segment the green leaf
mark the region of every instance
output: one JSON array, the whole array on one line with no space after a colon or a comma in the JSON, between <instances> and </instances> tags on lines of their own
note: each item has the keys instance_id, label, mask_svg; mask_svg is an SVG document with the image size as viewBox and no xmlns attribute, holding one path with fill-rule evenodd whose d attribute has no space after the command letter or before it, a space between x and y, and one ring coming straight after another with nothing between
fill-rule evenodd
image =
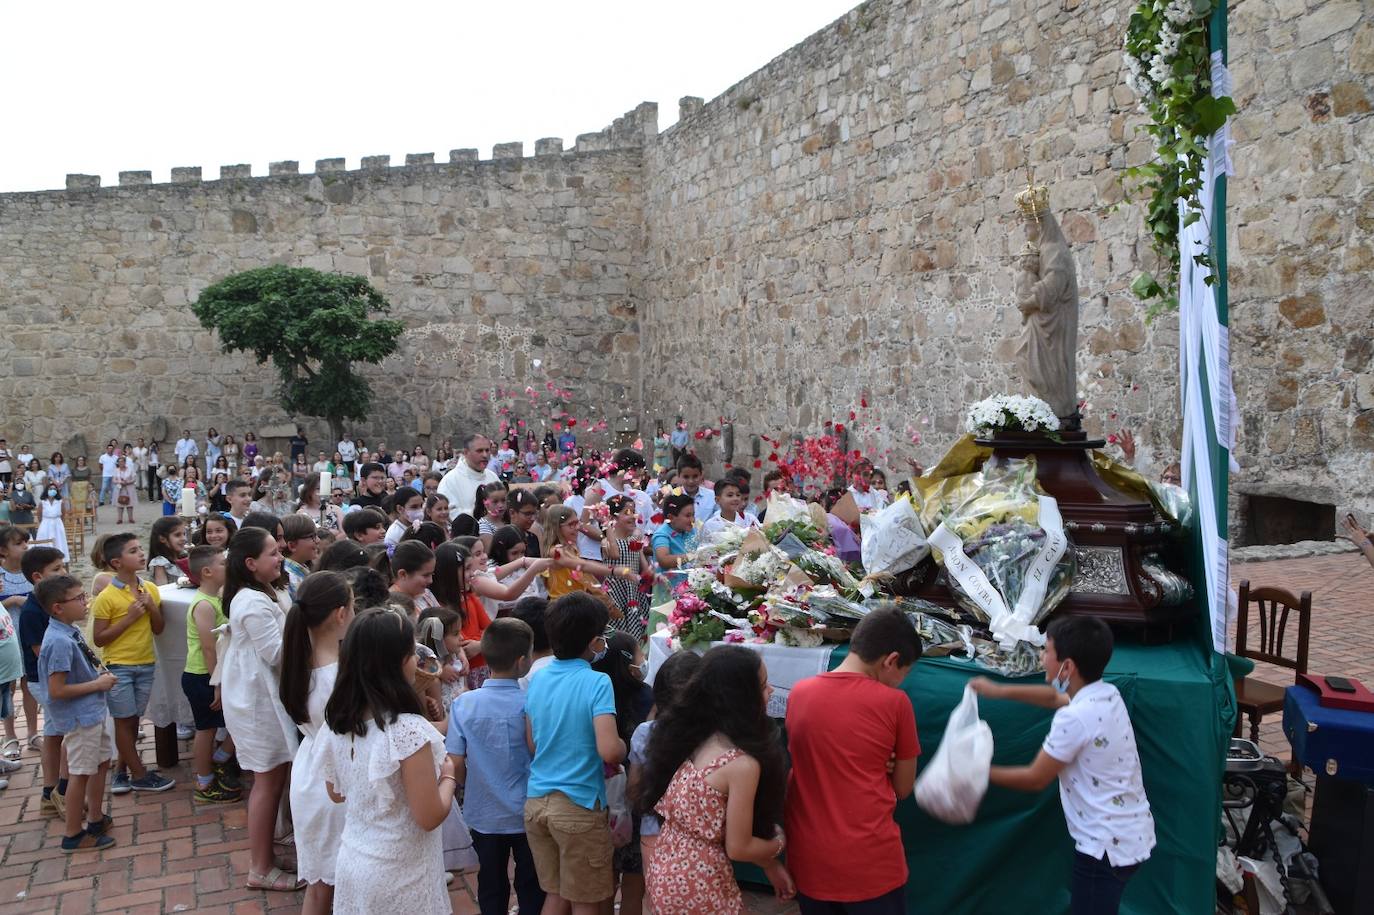
<instances>
[{"instance_id":1,"label":"green leaf","mask_svg":"<svg viewBox=\"0 0 1374 915\"><path fill-rule=\"evenodd\" d=\"M1160 295L1163 290L1153 276L1147 272L1139 274L1130 286L1131 290L1139 299L1150 299Z\"/></svg>"},{"instance_id":2,"label":"green leaf","mask_svg":"<svg viewBox=\"0 0 1374 915\"><path fill-rule=\"evenodd\" d=\"M1197 100L1194 105L1194 111L1197 116L1198 125L1197 132L1204 136L1209 136L1222 127L1228 117L1236 112L1236 105L1230 97L1215 97L1208 95Z\"/></svg>"}]
</instances>

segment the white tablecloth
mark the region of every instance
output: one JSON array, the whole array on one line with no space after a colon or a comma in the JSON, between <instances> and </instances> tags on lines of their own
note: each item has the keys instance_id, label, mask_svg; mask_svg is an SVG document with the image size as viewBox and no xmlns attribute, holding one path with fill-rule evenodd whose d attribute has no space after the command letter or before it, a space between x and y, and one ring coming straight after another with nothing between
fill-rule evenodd
<instances>
[{"instance_id":1,"label":"white tablecloth","mask_svg":"<svg viewBox=\"0 0 1374 915\"><path fill-rule=\"evenodd\" d=\"M767 710L770 717L781 718L785 716L788 695L793 687L803 679L825 672L829 669L833 644L814 648L804 648L747 642L738 644L760 654L767 669L768 680L774 691ZM649 636L647 681L651 683L659 667L674 651L667 633L656 632ZM701 655L707 648L728 643L715 642L708 646L693 646L692 650Z\"/></svg>"},{"instance_id":2,"label":"white tablecloth","mask_svg":"<svg viewBox=\"0 0 1374 915\"><path fill-rule=\"evenodd\" d=\"M181 723L189 726L193 725L193 715L181 685L187 653L186 631L187 615L191 598L195 592L195 588L179 588L173 584L158 587L164 622L163 632L154 638L157 661L154 681L146 715L156 728Z\"/></svg>"}]
</instances>

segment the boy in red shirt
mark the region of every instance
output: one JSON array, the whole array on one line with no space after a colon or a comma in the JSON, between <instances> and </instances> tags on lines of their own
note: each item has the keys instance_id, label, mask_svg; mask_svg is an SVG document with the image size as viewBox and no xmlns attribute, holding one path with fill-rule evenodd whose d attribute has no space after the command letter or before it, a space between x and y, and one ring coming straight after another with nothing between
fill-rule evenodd
<instances>
[{"instance_id":1,"label":"boy in red shirt","mask_svg":"<svg viewBox=\"0 0 1374 915\"><path fill-rule=\"evenodd\" d=\"M902 915L906 910L904 892L908 871L899 827L892 817L897 801L912 794L919 750L913 707L900 686L921 654L921 644L912 624L897 610L875 610L855 627L848 655L836 670L800 681L789 695L786 726L792 763L786 805L787 866L797 882L800 915Z\"/></svg>"}]
</instances>

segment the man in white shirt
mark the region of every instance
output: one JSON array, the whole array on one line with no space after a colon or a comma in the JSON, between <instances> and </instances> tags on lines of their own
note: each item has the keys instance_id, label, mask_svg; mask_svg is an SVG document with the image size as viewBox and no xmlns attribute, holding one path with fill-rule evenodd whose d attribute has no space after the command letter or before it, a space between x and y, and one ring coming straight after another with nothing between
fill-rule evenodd
<instances>
[{"instance_id":1,"label":"man in white shirt","mask_svg":"<svg viewBox=\"0 0 1374 915\"><path fill-rule=\"evenodd\" d=\"M358 456L356 447L349 433L344 432L341 440L337 443L337 450L345 464L347 465L350 476L353 472L355 463L356 463Z\"/></svg>"},{"instance_id":2,"label":"man in white shirt","mask_svg":"<svg viewBox=\"0 0 1374 915\"><path fill-rule=\"evenodd\" d=\"M119 457L113 444L108 444L104 453L97 458L101 468L102 481L99 496L99 505L106 505L113 493L113 478Z\"/></svg>"},{"instance_id":3,"label":"man in white shirt","mask_svg":"<svg viewBox=\"0 0 1374 915\"><path fill-rule=\"evenodd\" d=\"M182 436L177 442L175 446L179 466L184 466L188 456L199 454L199 450L198 445L188 429L184 429Z\"/></svg>"},{"instance_id":4,"label":"man in white shirt","mask_svg":"<svg viewBox=\"0 0 1374 915\"><path fill-rule=\"evenodd\" d=\"M500 481L498 475L489 466L493 449L493 441L479 433L469 435L460 459L454 467L445 474L438 487L438 493L448 498L451 515L473 514L476 490L479 486Z\"/></svg>"}]
</instances>

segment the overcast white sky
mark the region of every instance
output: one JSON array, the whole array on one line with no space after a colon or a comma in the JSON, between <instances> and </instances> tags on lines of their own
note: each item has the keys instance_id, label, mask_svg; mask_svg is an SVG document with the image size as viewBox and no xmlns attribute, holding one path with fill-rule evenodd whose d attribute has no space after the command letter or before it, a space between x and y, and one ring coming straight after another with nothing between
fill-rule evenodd
<instances>
[{"instance_id":1,"label":"overcast white sky","mask_svg":"<svg viewBox=\"0 0 1374 915\"><path fill-rule=\"evenodd\" d=\"M66 173L101 174L103 186L115 185L120 170L152 170L154 182L167 182L172 166L200 166L209 181L223 164L252 163L254 175L266 175L269 161L295 159L310 172L316 159L343 156L352 170L363 155L388 154L400 165L406 153L433 152L441 163L451 148L477 147L485 160L496 142L523 141L528 156L539 137L558 136L570 147L577 134L599 130L642 101L658 101L661 130L677 119L677 99L690 94L710 99L858 4L856 0L700 0L690 4L618 0L489 2L303 3L298 0L172 3L128 1L120 4L21 2L0 3L0 34L6 37L0 72L6 98L0 158L0 192L62 188Z\"/></svg>"}]
</instances>

